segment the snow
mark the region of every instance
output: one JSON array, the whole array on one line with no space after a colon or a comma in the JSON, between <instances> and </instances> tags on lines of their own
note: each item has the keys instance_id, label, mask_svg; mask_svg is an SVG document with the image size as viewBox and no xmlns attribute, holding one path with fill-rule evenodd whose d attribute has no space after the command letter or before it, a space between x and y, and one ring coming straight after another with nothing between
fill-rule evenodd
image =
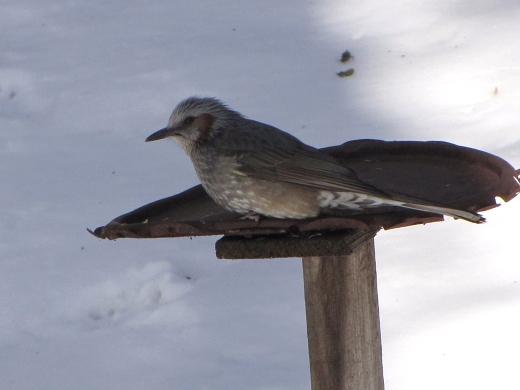
<instances>
[{"instance_id":1,"label":"snow","mask_svg":"<svg viewBox=\"0 0 520 390\"><path fill-rule=\"evenodd\" d=\"M169 142L144 144L145 137L166 123L173 105L189 95L215 95L247 116L275 125L318 147L358 138L445 140L494 152L520 168L520 133L517 128L520 97L519 3L511 0L441 1L255 1L143 1L7 0L0 3L0 181L0 389L255 389L270 390L310 388L301 266L298 260L254 261L215 261L212 238L100 241L85 231L137 206L180 191L197 182L192 167L181 151ZM455 221L383 232L376 239L386 389L517 389L517 352L520 348L520 269L516 230L520 203L517 199L485 214L489 222L483 226ZM346 48L355 56L350 64L342 64L337 60ZM338 78L335 73L350 66L356 70L352 77Z\"/></svg>"}]
</instances>

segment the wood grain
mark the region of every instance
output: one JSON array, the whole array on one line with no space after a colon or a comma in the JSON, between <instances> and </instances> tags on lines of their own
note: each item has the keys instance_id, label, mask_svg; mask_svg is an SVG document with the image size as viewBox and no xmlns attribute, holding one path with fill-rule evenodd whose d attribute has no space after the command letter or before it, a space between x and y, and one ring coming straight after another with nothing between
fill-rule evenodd
<instances>
[{"instance_id":1,"label":"wood grain","mask_svg":"<svg viewBox=\"0 0 520 390\"><path fill-rule=\"evenodd\" d=\"M370 239L359 245L349 256L309 257L303 258L303 267L312 390L383 390L384 386L376 274L374 240Z\"/></svg>"},{"instance_id":2,"label":"wood grain","mask_svg":"<svg viewBox=\"0 0 520 390\"><path fill-rule=\"evenodd\" d=\"M321 256L341 256L351 254L356 247L364 241L372 239L376 234L379 229L369 229L367 230L352 230L318 233L320 234L281 235L257 236L250 238L226 236L217 241L215 245L216 250L216 254L219 259L234 259L279 258Z\"/></svg>"}]
</instances>

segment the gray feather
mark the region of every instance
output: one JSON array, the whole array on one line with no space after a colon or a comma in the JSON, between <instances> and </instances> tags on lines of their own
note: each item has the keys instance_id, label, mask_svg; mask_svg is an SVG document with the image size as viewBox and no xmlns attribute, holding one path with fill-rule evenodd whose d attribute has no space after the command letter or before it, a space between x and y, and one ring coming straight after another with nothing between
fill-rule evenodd
<instances>
[{"instance_id":1,"label":"gray feather","mask_svg":"<svg viewBox=\"0 0 520 390\"><path fill-rule=\"evenodd\" d=\"M366 195L376 203L447 215L478 223L486 221L481 215L468 211L455 209L444 205L408 196L390 195L360 180L352 170L340 164L334 159L318 150L303 143L289 134L270 126L252 121L248 121L260 127L257 132L250 132L249 143L255 145L254 153L249 153L249 150L238 154L238 169L241 173L250 177L276 182L285 182L325 191L353 193Z\"/></svg>"}]
</instances>

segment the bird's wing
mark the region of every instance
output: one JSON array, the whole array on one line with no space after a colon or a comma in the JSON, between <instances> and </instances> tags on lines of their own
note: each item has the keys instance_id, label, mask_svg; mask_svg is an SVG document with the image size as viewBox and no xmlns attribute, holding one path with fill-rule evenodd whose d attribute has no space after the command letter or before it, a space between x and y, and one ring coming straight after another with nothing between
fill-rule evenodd
<instances>
[{"instance_id":1,"label":"bird's wing","mask_svg":"<svg viewBox=\"0 0 520 390\"><path fill-rule=\"evenodd\" d=\"M285 182L319 190L339 192L350 192L373 196L385 201L387 205L447 215L478 223L485 222L484 218L480 215L471 211L459 210L429 201L402 195L390 195L360 180L352 170L340 164L337 160L318 150L302 143L294 137L271 126L248 120L250 131L247 138L239 137L227 131L231 138L222 137L219 147L222 154L236 159L236 172L247 176L274 182Z\"/></svg>"},{"instance_id":2,"label":"bird's wing","mask_svg":"<svg viewBox=\"0 0 520 390\"><path fill-rule=\"evenodd\" d=\"M368 184L362 182L352 170L342 165L332 157L310 146L303 143L293 136L272 126L251 120L244 119L247 123L247 133L241 128L231 129L221 132L221 137L216 138L217 145L219 152L237 159L237 173L269 181L290 183L321 190L343 192L352 192L380 197L389 198L389 195Z\"/></svg>"},{"instance_id":3,"label":"bird's wing","mask_svg":"<svg viewBox=\"0 0 520 390\"><path fill-rule=\"evenodd\" d=\"M296 148L288 150L277 147L263 145L260 151L245 153L239 156L238 161L239 165L238 171L245 175L269 181L290 183L321 190L345 192L352 192L380 197L389 198L387 194L359 180L353 171L341 165L331 157L313 148L302 145Z\"/></svg>"}]
</instances>

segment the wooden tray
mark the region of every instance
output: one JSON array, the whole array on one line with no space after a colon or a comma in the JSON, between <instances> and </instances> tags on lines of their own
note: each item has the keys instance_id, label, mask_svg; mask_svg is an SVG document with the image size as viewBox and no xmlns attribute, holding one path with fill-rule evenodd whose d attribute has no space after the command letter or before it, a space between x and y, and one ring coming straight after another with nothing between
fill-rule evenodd
<instances>
[{"instance_id":1,"label":"wooden tray","mask_svg":"<svg viewBox=\"0 0 520 390\"><path fill-rule=\"evenodd\" d=\"M501 158L485 152L444 142L424 142L365 140L355 140L323 150L354 170L362 180L388 193L400 193L457 208L480 211L496 207L495 196L508 201L520 193L519 172ZM258 222L240 219L239 215L225 210L213 202L200 185L173 196L150 203L116 218L107 224L89 232L100 238L112 239L123 238L147 238L216 235L236 236L279 235L313 235L317 232L340 231L351 229L376 231L380 228L388 229L444 220L442 216L418 211L389 207L375 208L362 214L344 211L305 220L290 220L263 218Z\"/></svg>"}]
</instances>

